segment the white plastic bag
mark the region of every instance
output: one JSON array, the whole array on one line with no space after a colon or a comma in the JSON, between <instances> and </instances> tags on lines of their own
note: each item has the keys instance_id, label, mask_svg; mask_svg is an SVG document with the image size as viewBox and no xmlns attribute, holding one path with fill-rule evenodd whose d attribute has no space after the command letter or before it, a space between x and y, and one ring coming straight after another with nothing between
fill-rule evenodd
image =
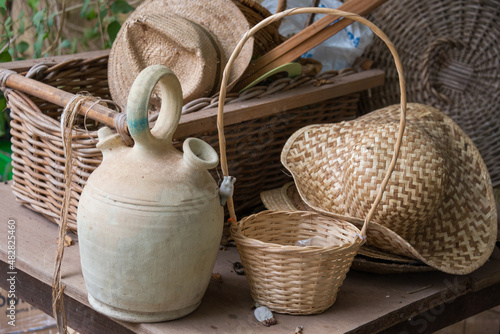
<instances>
[{"instance_id":1,"label":"white plastic bag","mask_svg":"<svg viewBox=\"0 0 500 334\"><path fill-rule=\"evenodd\" d=\"M362 55L366 47L372 43L373 39L373 33L369 28L357 22L355 22L308 52L301 57L312 58L321 62L323 66L321 71L334 70L340 70L352 66L357 57ZM284 37L290 37L304 29L308 15L301 15L286 16L282 21L279 31ZM309 7L313 6L313 0L287 0L287 9L297 7ZM321 0L318 7L336 8L343 4L337 0ZM261 4L273 13L276 11L278 0L264 0ZM325 15L315 15L314 21L321 19Z\"/></svg>"}]
</instances>

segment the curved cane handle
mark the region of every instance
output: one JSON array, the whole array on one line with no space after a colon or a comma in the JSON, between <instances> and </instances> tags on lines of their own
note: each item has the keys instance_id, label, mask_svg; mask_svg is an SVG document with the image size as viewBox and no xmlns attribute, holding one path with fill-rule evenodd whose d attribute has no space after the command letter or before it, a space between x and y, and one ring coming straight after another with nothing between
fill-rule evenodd
<instances>
[{"instance_id":1,"label":"curved cane handle","mask_svg":"<svg viewBox=\"0 0 500 334\"><path fill-rule=\"evenodd\" d=\"M382 198L382 195L385 189L396 164L400 149L406 121L406 85L403 73L403 68L398 54L393 44L385 34L374 24L359 15L334 9L326 8L294 8L272 15L265 19L245 33L233 52L224 70L221 86L219 98L217 122L219 135L220 155L223 174L227 177L228 173L224 132L223 111L229 73L235 60L239 54L245 42L260 29L287 16L307 13L326 14L331 14L341 16L348 19L359 22L369 27L377 36L383 40L388 47L394 59L399 78L401 101L401 117L399 130L393 156L390 165L378 191L377 196L372 206L365 219L361 234L363 238L366 237L366 232L369 222ZM236 220L232 199L228 199L228 208L231 218Z\"/></svg>"}]
</instances>

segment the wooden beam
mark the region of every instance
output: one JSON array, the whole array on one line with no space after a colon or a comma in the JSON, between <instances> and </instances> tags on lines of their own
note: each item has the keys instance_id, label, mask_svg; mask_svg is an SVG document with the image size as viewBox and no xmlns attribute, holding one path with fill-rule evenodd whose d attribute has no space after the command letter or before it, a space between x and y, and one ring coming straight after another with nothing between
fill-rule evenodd
<instances>
[{"instance_id":1,"label":"wooden beam","mask_svg":"<svg viewBox=\"0 0 500 334\"><path fill-rule=\"evenodd\" d=\"M97 51L93 51L80 53L76 54L56 56L49 57L17 61L10 62L4 63L0 63L0 69L6 69L15 71L19 73L27 71L33 66L37 64L50 64L54 65L65 61L79 59L90 59L98 57L105 56L109 55L109 50L101 50Z\"/></svg>"},{"instance_id":2,"label":"wooden beam","mask_svg":"<svg viewBox=\"0 0 500 334\"><path fill-rule=\"evenodd\" d=\"M356 73L351 75L334 78L331 84L327 84L320 87L316 87L312 85L287 91L270 96L232 104L226 105L224 109L224 122L225 126L235 124L257 118L269 116L281 111L298 108L345 95L366 90L383 84L384 80L384 72L380 70L375 69ZM179 138L193 134L209 131L213 131L217 129L217 108L211 108L202 110L189 114L183 115L174 137Z\"/></svg>"}]
</instances>

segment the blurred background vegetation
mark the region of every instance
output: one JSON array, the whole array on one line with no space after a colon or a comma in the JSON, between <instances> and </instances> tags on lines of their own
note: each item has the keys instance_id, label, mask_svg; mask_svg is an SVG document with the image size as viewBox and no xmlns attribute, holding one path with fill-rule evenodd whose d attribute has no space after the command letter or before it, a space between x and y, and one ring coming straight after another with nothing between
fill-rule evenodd
<instances>
[{"instance_id":1,"label":"blurred background vegetation","mask_svg":"<svg viewBox=\"0 0 500 334\"><path fill-rule=\"evenodd\" d=\"M0 62L4 62L80 52L110 48L115 37L127 16L143 0L0 0L0 16L2 16L2 25L0 39Z\"/></svg>"}]
</instances>

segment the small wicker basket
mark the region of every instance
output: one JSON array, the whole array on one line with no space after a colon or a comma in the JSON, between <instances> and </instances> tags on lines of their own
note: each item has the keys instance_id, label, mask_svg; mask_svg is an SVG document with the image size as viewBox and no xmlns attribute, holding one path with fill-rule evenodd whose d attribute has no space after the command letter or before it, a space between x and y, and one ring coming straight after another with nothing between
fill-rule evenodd
<instances>
[{"instance_id":1,"label":"small wicker basket","mask_svg":"<svg viewBox=\"0 0 500 334\"><path fill-rule=\"evenodd\" d=\"M363 242L363 238L352 238L361 232L350 223L307 211L284 212L278 211L263 211L244 218L237 224L233 224L231 230L241 258L254 300L276 312L292 314L315 314L323 312L335 302L338 291L343 282L357 252ZM300 244L314 244L304 247Z\"/></svg>"},{"instance_id":2,"label":"small wicker basket","mask_svg":"<svg viewBox=\"0 0 500 334\"><path fill-rule=\"evenodd\" d=\"M359 248L365 241L367 228L385 189L396 163L402 141L406 117L406 95L401 63L394 47L383 32L370 22L355 14L324 8L297 8L275 14L259 23L246 34L237 46L226 66L220 92L220 101L224 100L226 94L227 78L233 62L247 39L262 27L286 16L305 13L332 14L360 22L370 27L376 35L386 42L395 60L400 77L401 95L401 121L393 156L387 172L378 189L377 197L367 215L361 230L348 222L308 211L263 211L237 221L232 200L228 199L228 208L233 222L231 232L237 246L247 277L253 300L275 312L300 315L321 313L332 306L336 299L339 290ZM218 115L218 123L222 170L225 176L229 176L224 137L224 105L219 102ZM299 244L306 241L312 244L303 246Z\"/></svg>"}]
</instances>

